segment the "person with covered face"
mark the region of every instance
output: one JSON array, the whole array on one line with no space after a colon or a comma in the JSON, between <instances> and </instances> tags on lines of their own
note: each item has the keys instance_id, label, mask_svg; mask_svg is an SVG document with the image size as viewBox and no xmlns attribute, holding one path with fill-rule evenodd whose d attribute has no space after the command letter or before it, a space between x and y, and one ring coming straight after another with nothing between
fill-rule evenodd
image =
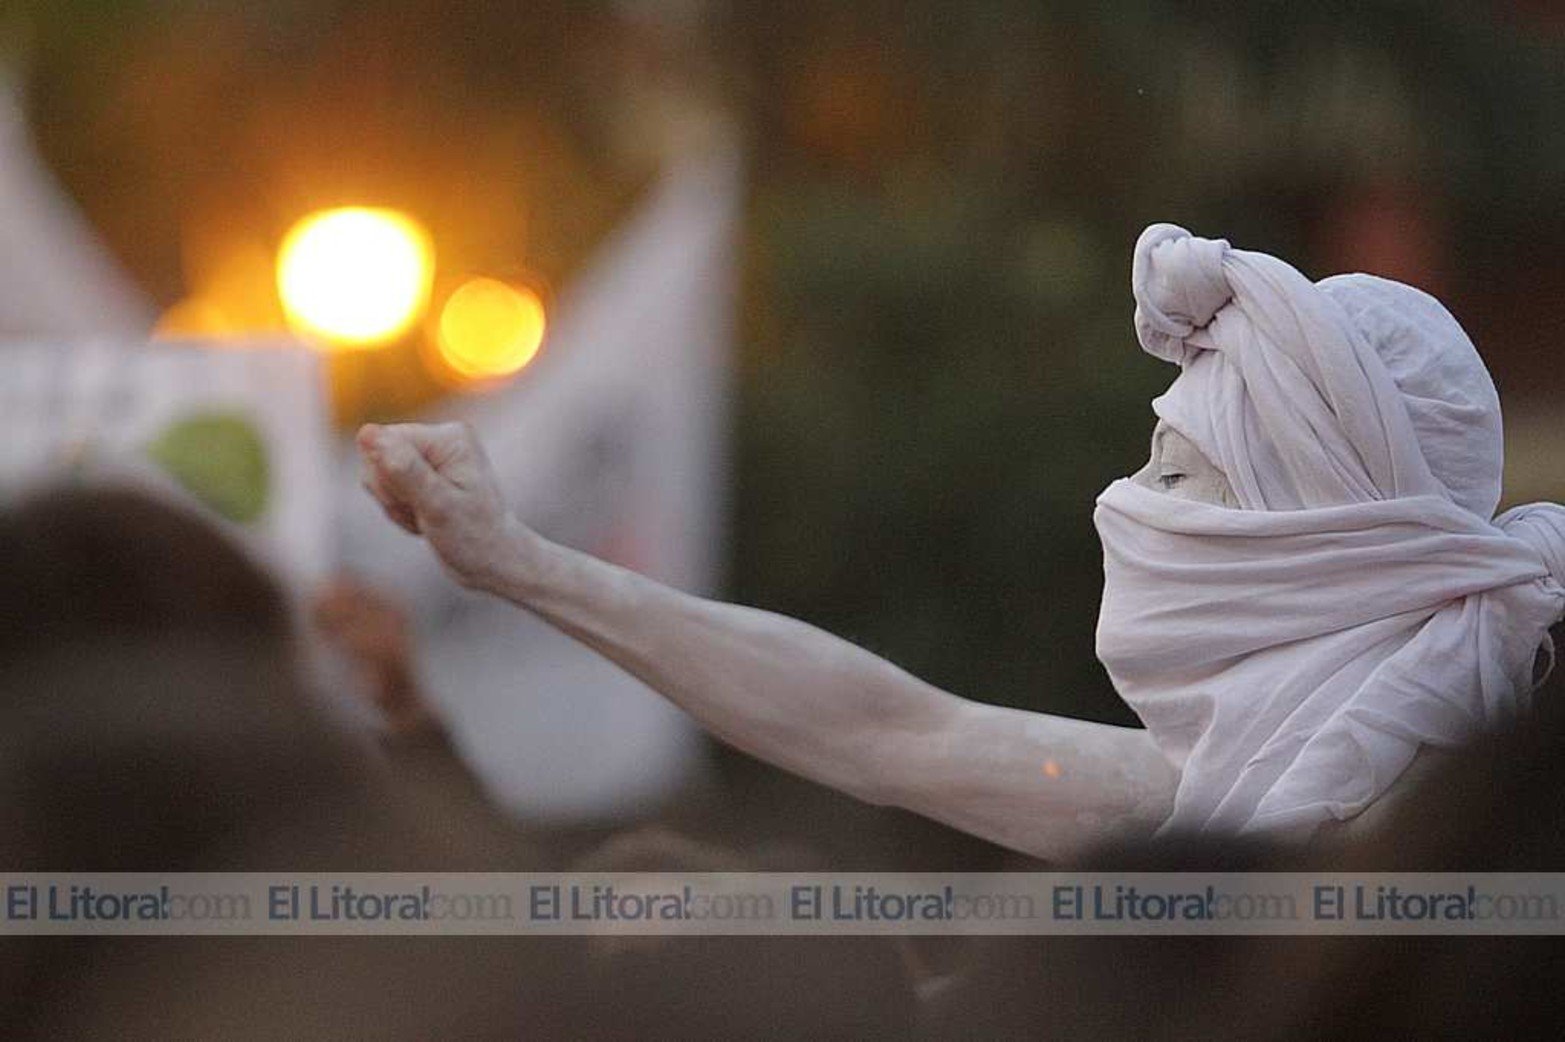
<instances>
[{"instance_id":1,"label":"person with covered face","mask_svg":"<svg viewBox=\"0 0 1565 1042\"><path fill-rule=\"evenodd\" d=\"M425 539L457 582L510 600L592 647L692 714L724 742L870 802L900 806L1039 858L1062 859L1108 839L1183 832L1306 840L1380 802L1423 750L1447 748L1518 717L1553 662L1548 629L1565 614L1565 508L1539 503L1494 515L1500 496L1502 437L1497 392L1471 341L1439 302L1412 287L1362 274L1311 281L1279 259L1155 224L1138 239L1132 276L1140 346L1181 370L1154 408L1159 418L1147 467L1103 491L1094 517L1105 551L1097 655L1145 728L1118 727L972 702L938 690L866 651L790 617L692 597L539 537L502 503L481 448L463 426L366 426L358 436L369 488L395 522Z\"/></svg>"}]
</instances>

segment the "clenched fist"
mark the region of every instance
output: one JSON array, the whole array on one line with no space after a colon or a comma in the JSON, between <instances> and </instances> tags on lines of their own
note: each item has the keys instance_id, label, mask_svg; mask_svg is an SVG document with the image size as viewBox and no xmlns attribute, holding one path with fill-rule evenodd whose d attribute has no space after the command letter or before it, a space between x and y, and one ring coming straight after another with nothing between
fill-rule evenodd
<instances>
[{"instance_id":1,"label":"clenched fist","mask_svg":"<svg viewBox=\"0 0 1565 1042\"><path fill-rule=\"evenodd\" d=\"M513 516L501 496L491 465L469 427L460 423L439 424L364 425L357 435L357 446L366 465L365 487L379 502L390 519L411 533L423 536L449 573L460 585L476 589L491 589L501 574L523 564L536 536Z\"/></svg>"}]
</instances>

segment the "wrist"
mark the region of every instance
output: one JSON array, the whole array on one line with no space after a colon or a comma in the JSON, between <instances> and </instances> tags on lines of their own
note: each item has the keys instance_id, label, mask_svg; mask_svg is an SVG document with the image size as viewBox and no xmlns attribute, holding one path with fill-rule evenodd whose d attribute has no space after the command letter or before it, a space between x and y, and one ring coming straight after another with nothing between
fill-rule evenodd
<instances>
[{"instance_id":1,"label":"wrist","mask_svg":"<svg viewBox=\"0 0 1565 1042\"><path fill-rule=\"evenodd\" d=\"M473 579L471 587L477 590L517 601L524 600L538 588L544 570L543 565L548 545L539 535L512 515L506 514L499 537L499 551L484 571Z\"/></svg>"}]
</instances>

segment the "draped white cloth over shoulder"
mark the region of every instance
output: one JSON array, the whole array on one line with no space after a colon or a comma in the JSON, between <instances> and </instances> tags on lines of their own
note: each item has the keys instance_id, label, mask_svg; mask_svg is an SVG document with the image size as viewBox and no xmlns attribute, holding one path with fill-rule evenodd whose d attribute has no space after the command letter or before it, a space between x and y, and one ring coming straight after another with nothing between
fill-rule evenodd
<instances>
[{"instance_id":1,"label":"draped white cloth over shoulder","mask_svg":"<svg viewBox=\"0 0 1565 1042\"><path fill-rule=\"evenodd\" d=\"M1263 832L1303 838L1327 820L1351 818L1384 793L1423 745L1449 747L1512 718L1529 705L1539 654L1553 658L1547 630L1565 613L1565 508L1537 503L1492 517L1500 497L1502 438L1498 397L1478 353L1455 319L1433 298L1409 286L1362 274L1311 282L1285 262L1164 224L1147 228L1136 246L1133 273L1137 334L1145 351L1181 366L1181 373L1153 408L1228 476L1239 509L1181 500L1121 479L1101 493L1094 517L1104 548L1105 586L1097 635L1098 653L1117 689L1182 774L1165 831Z\"/></svg>"}]
</instances>

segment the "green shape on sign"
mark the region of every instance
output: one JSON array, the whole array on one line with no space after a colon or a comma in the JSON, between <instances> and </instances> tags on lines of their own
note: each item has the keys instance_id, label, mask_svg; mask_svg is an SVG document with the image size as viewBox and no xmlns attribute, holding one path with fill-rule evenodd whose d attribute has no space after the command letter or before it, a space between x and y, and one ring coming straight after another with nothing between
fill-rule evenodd
<instances>
[{"instance_id":1,"label":"green shape on sign","mask_svg":"<svg viewBox=\"0 0 1565 1042\"><path fill-rule=\"evenodd\" d=\"M225 518L238 522L253 522L265 512L268 503L270 479L266 445L253 423L246 416L236 413L210 412L190 415L171 423L147 446L147 454L193 496Z\"/></svg>"}]
</instances>

